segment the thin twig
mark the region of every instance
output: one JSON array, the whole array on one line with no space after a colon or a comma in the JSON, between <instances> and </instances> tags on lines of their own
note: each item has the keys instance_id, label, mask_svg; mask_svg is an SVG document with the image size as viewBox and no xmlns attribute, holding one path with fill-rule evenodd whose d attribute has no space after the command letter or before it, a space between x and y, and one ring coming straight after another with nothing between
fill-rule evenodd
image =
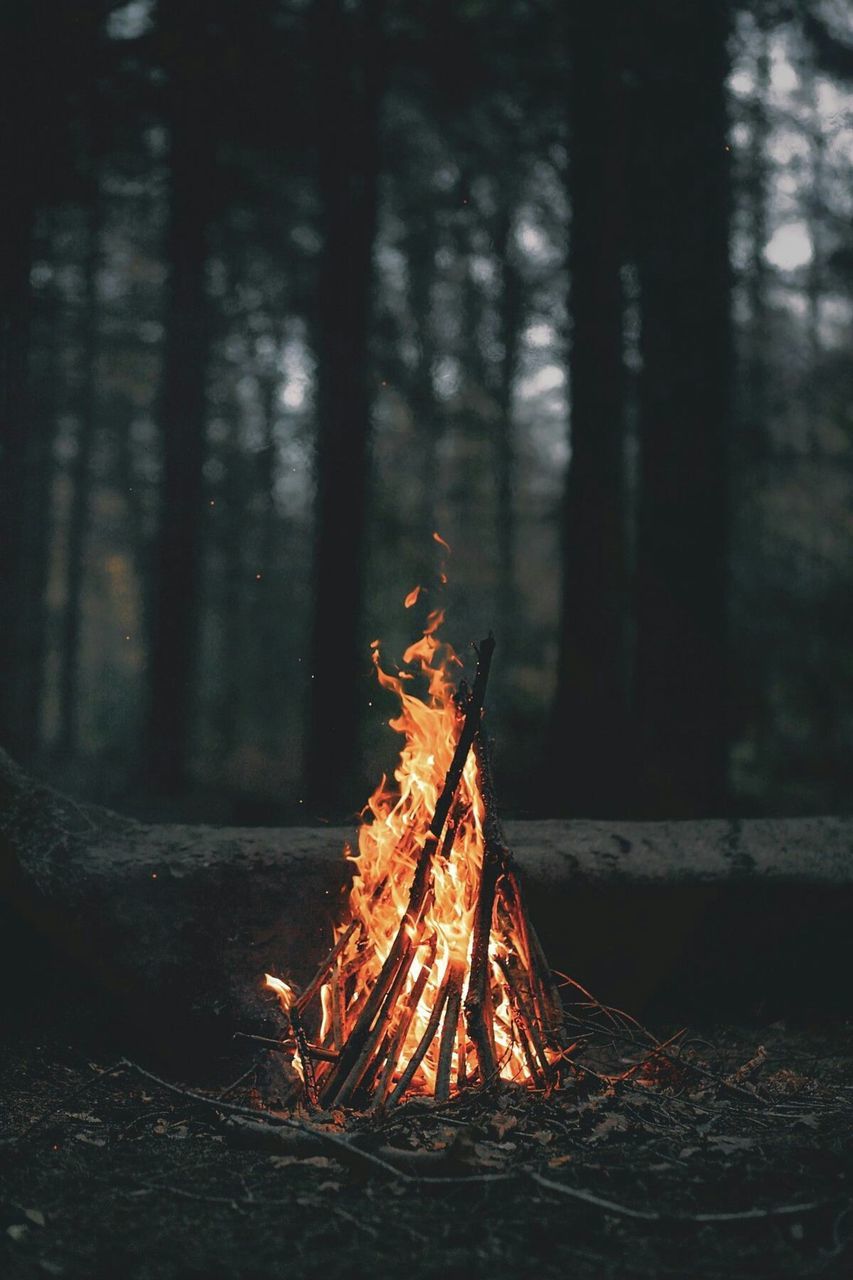
<instances>
[{"instance_id":1,"label":"thin twig","mask_svg":"<svg viewBox=\"0 0 853 1280\"><path fill-rule=\"evenodd\" d=\"M556 1193L581 1201L617 1215L645 1221L668 1222L721 1223L767 1219L775 1217L797 1215L823 1208L831 1202L827 1200L803 1202L799 1204L774 1206L765 1209L755 1208L742 1211L706 1212L696 1213L662 1212L636 1209L597 1195L587 1190L556 1181L536 1172L529 1172L527 1176L536 1184Z\"/></svg>"}]
</instances>

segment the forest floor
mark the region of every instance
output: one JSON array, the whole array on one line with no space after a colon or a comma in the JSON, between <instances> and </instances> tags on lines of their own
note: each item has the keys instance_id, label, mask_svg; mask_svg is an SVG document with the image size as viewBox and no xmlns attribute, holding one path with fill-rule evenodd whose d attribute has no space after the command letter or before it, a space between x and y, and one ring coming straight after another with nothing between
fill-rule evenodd
<instances>
[{"instance_id":1,"label":"forest floor","mask_svg":"<svg viewBox=\"0 0 853 1280\"><path fill-rule=\"evenodd\" d=\"M5 1026L0 1056L0 1272L7 1280L52 1277L93 1280L255 1280L263 1278L452 1277L591 1278L676 1277L691 1280L853 1276L853 1024L703 1027L689 1032L643 1067L625 1066L636 1058L609 1044L630 1077L612 1085L592 1073L595 1052L585 1054L589 1072L548 1098L510 1087L440 1105L418 1099L379 1121L329 1115L311 1122L368 1150L400 1150L399 1175L367 1161L344 1159L322 1137L315 1153L247 1149L241 1119L165 1089L110 1052L102 1031L93 1039L80 1010L52 999ZM226 1096L234 1105L261 1106L252 1073ZM452 1176L419 1176L420 1161ZM600 1076L614 1068L599 1044Z\"/></svg>"}]
</instances>

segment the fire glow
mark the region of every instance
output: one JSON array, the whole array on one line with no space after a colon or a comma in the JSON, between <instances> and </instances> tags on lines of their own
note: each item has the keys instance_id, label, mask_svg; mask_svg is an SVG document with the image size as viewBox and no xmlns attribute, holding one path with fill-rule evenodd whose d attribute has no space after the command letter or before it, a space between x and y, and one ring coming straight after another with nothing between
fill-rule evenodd
<instances>
[{"instance_id":1,"label":"fire glow","mask_svg":"<svg viewBox=\"0 0 853 1280\"><path fill-rule=\"evenodd\" d=\"M551 1087L558 1079L562 1019L559 995L523 905L517 874L497 818L488 749L480 719L494 641L481 642L474 686L454 682L463 665L451 646L438 638L445 614L439 608L429 614L423 634L403 655L405 669L392 676L380 664L378 640L371 647L378 682L399 700L399 714L389 723L404 739L392 784L384 776L363 812L356 855L346 850L355 867L346 918L336 930L334 946L313 980L298 997L285 981L266 975L290 1024L296 1066L310 1103L385 1107L410 1094L431 1094L442 1100L468 1085L504 1080L541 1088ZM322 1011L316 1044L309 1041L301 1018L317 997ZM422 589L416 588L405 599L407 609L417 601ZM415 695L415 684L427 687L424 698Z\"/></svg>"}]
</instances>

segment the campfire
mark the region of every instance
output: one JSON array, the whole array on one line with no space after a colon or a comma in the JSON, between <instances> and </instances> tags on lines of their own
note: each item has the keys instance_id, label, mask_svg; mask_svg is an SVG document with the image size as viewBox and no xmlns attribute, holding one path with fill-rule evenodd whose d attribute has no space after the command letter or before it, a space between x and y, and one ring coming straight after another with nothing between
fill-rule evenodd
<instances>
[{"instance_id":1,"label":"campfire","mask_svg":"<svg viewBox=\"0 0 853 1280\"><path fill-rule=\"evenodd\" d=\"M546 1090L557 1084L565 1055L561 998L524 904L519 877L497 814L489 743L483 727L484 700L495 641L490 635L476 647L477 663L473 684L454 680L463 665L451 646L438 638L445 612L438 608L429 614L423 634L403 655L404 669L392 676L380 666L379 641L372 642L373 659L379 684L399 698L400 712L390 725L405 737L393 785L384 777L363 810L357 853L345 850L356 866L346 917L336 930L334 944L312 980L299 995L286 980L266 974L266 984L277 993L289 1027L286 1041L309 1105L384 1109L415 1093L443 1100L464 1089L503 1080ZM419 587L406 596L406 608L418 601ZM419 682L426 689L423 698L414 691Z\"/></svg>"}]
</instances>

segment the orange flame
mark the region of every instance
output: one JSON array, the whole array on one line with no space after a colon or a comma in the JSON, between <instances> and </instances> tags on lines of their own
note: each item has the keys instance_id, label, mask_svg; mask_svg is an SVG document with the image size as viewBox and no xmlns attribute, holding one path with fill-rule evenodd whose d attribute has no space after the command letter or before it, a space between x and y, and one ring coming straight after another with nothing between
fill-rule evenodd
<instances>
[{"instance_id":1,"label":"orange flame","mask_svg":"<svg viewBox=\"0 0 853 1280\"><path fill-rule=\"evenodd\" d=\"M411 608L415 604L416 604L423 589L421 586L416 586L407 594L404 600L404 607L407 609Z\"/></svg>"},{"instance_id":2,"label":"orange flame","mask_svg":"<svg viewBox=\"0 0 853 1280\"><path fill-rule=\"evenodd\" d=\"M377 976L390 949L407 905L413 873L457 743L460 725L453 674L463 665L451 646L437 638L445 611L432 611L422 636L404 652L403 661L416 670L393 675L381 668L378 644L370 646L378 682L398 698L401 711L389 724L404 738L392 786L384 776L364 809L357 854L346 854L355 865L348 916L335 933L339 939L353 919L360 921L366 942L356 990L349 997L346 1008L354 1008ZM404 1065L418 1047L450 965L462 966L467 976L484 850L484 807L474 754L469 754L451 817L456 829L450 856L434 857L432 894L418 942L419 965L414 963L399 1001L404 1004L416 985L422 965L430 968L398 1059ZM490 954L496 1051L502 1079L529 1080L529 1071L513 1028L509 1002L497 961L503 945L492 940ZM462 1079L476 1071L476 1054L460 1023L451 1065L452 1079ZM437 1040L428 1051L411 1083L412 1090L431 1091L435 1088L439 1048ZM322 990L323 1021L320 1041L333 1032L334 995L329 981ZM419 677L428 684L425 698L417 697L405 684Z\"/></svg>"},{"instance_id":3,"label":"orange flame","mask_svg":"<svg viewBox=\"0 0 853 1280\"><path fill-rule=\"evenodd\" d=\"M283 1011L287 1016L296 1002L296 995L292 988L285 982L265 972L264 976L265 985L277 994ZM300 1078L304 1084L305 1076L304 1067L298 1049L293 1052L292 1063Z\"/></svg>"}]
</instances>

